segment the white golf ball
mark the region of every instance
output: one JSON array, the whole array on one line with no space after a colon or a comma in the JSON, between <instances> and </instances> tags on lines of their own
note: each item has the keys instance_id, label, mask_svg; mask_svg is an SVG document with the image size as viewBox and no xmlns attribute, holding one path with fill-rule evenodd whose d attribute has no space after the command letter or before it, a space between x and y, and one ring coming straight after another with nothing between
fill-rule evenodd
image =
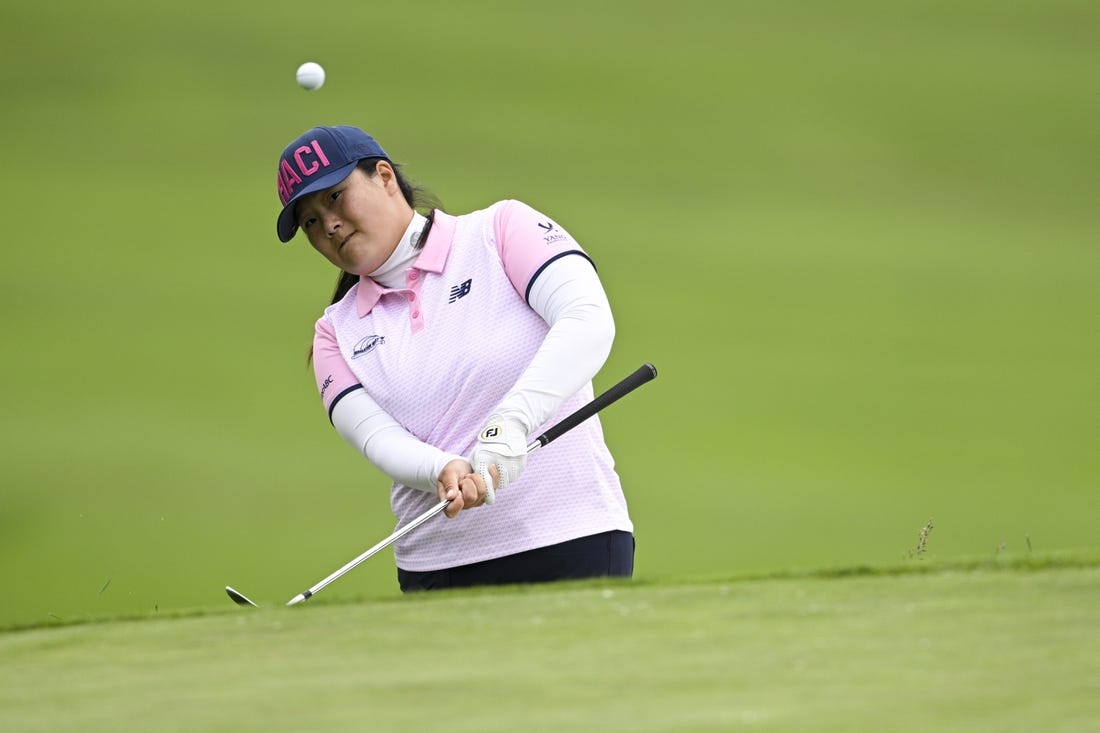
<instances>
[{"instance_id":1,"label":"white golf ball","mask_svg":"<svg viewBox=\"0 0 1100 733\"><path fill-rule=\"evenodd\" d=\"M306 62L299 67L296 73L296 78L299 85L305 89L310 90L315 90L320 88L323 84L325 80L325 72L322 66L314 62Z\"/></svg>"}]
</instances>

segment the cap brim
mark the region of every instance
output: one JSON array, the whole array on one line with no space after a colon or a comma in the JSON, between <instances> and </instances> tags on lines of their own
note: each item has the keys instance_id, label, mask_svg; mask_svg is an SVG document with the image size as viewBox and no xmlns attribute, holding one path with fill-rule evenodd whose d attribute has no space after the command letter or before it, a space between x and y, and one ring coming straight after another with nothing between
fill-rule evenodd
<instances>
[{"instance_id":1,"label":"cap brim","mask_svg":"<svg viewBox=\"0 0 1100 733\"><path fill-rule=\"evenodd\" d=\"M295 212L296 203L304 197L337 184L344 180L357 166L358 160L332 171L311 182L300 190L289 200L280 213L277 219L277 233L281 242L287 243L293 238L298 228Z\"/></svg>"}]
</instances>

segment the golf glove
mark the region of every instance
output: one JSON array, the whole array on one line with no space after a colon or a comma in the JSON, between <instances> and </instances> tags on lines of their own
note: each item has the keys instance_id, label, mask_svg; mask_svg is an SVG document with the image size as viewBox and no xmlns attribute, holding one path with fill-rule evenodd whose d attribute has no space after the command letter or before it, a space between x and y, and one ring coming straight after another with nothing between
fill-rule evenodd
<instances>
[{"instance_id":1,"label":"golf glove","mask_svg":"<svg viewBox=\"0 0 1100 733\"><path fill-rule=\"evenodd\" d=\"M472 469L481 476L485 482L487 492L485 500L485 504L492 504L495 498L493 482L488 470L490 465L497 465L499 481L495 489L503 489L516 480L525 465L527 454L526 429L520 421L514 418L507 418L495 414L490 416L485 427L479 435L471 460Z\"/></svg>"}]
</instances>

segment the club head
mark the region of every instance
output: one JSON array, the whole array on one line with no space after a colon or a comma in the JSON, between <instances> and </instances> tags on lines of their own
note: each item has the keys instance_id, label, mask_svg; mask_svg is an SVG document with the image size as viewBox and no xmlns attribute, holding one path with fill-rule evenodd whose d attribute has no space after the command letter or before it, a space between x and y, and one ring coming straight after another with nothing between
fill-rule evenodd
<instances>
[{"instance_id":1,"label":"club head","mask_svg":"<svg viewBox=\"0 0 1100 733\"><path fill-rule=\"evenodd\" d=\"M237 604L241 606L247 606L258 607L255 603L245 596L231 587L226 585L225 590L229 597Z\"/></svg>"}]
</instances>

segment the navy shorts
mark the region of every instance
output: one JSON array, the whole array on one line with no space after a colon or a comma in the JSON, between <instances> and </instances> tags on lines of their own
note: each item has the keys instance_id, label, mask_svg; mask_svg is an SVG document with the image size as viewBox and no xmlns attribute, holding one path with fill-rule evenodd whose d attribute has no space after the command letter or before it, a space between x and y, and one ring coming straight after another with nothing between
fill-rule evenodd
<instances>
[{"instance_id":1,"label":"navy shorts","mask_svg":"<svg viewBox=\"0 0 1100 733\"><path fill-rule=\"evenodd\" d=\"M491 585L550 582L561 580L603 577L632 577L635 543L632 533L616 530L577 539L500 558L447 569L420 572L397 569L398 578L402 592Z\"/></svg>"}]
</instances>

